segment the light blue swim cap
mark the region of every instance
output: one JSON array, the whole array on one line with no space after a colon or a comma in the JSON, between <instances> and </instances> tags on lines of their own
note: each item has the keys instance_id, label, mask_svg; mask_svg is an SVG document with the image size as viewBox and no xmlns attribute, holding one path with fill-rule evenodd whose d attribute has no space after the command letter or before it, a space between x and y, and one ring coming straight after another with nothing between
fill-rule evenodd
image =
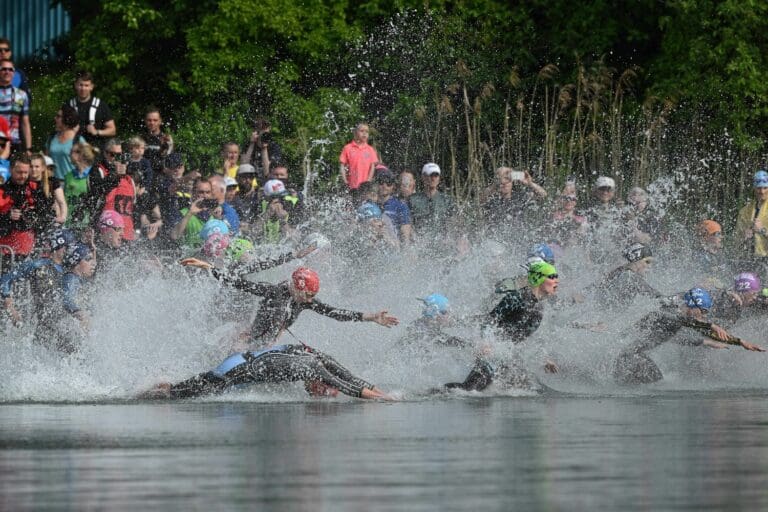
<instances>
[{"instance_id":1,"label":"light blue swim cap","mask_svg":"<svg viewBox=\"0 0 768 512\"><path fill-rule=\"evenodd\" d=\"M425 307L422 314L424 317L433 318L440 314L445 314L448 312L449 302L447 298L443 295L435 293L428 296L420 300L423 302Z\"/></svg>"}]
</instances>

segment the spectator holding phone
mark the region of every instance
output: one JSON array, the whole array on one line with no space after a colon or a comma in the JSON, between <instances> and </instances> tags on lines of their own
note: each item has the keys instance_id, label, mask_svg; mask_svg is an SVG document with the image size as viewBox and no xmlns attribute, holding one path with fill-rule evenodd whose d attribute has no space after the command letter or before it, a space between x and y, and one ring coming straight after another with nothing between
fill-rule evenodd
<instances>
[{"instance_id":1,"label":"spectator holding phone","mask_svg":"<svg viewBox=\"0 0 768 512\"><path fill-rule=\"evenodd\" d=\"M542 187L535 183L528 171L517 171L509 167L502 167L496 170L495 190L484 204L485 217L491 229L500 230L508 226L521 226L527 221L534 205L547 197L547 193Z\"/></svg>"}]
</instances>

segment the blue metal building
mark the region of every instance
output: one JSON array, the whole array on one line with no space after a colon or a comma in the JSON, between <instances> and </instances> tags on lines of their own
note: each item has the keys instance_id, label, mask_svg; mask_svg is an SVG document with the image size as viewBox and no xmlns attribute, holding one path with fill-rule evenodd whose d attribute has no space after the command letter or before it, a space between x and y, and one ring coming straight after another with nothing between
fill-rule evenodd
<instances>
[{"instance_id":1,"label":"blue metal building","mask_svg":"<svg viewBox=\"0 0 768 512\"><path fill-rule=\"evenodd\" d=\"M14 60L21 60L34 56L46 58L55 58L51 45L52 41L70 31L70 17L66 10L59 4L51 8L51 0L0 0L0 36L8 38L12 44Z\"/></svg>"}]
</instances>

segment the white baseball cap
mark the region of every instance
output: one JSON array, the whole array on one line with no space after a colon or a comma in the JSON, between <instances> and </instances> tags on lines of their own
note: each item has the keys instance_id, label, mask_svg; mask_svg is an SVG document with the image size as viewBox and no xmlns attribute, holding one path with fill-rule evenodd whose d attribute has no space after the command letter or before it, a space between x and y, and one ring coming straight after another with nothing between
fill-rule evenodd
<instances>
[{"instance_id":1,"label":"white baseball cap","mask_svg":"<svg viewBox=\"0 0 768 512\"><path fill-rule=\"evenodd\" d=\"M616 185L615 186L615 182L612 178L605 176L601 176L597 178L595 184L595 188L608 187L615 189Z\"/></svg>"},{"instance_id":2,"label":"white baseball cap","mask_svg":"<svg viewBox=\"0 0 768 512\"><path fill-rule=\"evenodd\" d=\"M238 185L237 181L234 178L227 176L224 178L225 186L228 187L232 186L236 186Z\"/></svg>"},{"instance_id":3,"label":"white baseball cap","mask_svg":"<svg viewBox=\"0 0 768 512\"><path fill-rule=\"evenodd\" d=\"M46 155L44 155L44 157L45 165L48 167L53 166L55 167L56 165L54 161L50 156Z\"/></svg>"},{"instance_id":4,"label":"white baseball cap","mask_svg":"<svg viewBox=\"0 0 768 512\"><path fill-rule=\"evenodd\" d=\"M440 175L441 173L440 167L435 163L428 163L423 166L422 171L422 175L426 176L430 176L431 175L436 174Z\"/></svg>"}]
</instances>

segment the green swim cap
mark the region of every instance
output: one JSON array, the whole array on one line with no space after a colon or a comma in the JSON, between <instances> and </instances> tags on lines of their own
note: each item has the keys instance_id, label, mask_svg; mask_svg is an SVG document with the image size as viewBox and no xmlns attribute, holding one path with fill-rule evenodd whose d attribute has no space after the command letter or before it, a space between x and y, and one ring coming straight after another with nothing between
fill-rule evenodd
<instances>
[{"instance_id":1,"label":"green swim cap","mask_svg":"<svg viewBox=\"0 0 768 512\"><path fill-rule=\"evenodd\" d=\"M243 254L253 249L254 247L253 243L246 239L242 238L235 238L230 244L226 251L227 255L232 259L238 262L243 255Z\"/></svg>"},{"instance_id":2,"label":"green swim cap","mask_svg":"<svg viewBox=\"0 0 768 512\"><path fill-rule=\"evenodd\" d=\"M557 276L557 269L552 265L543 261L532 263L528 268L528 282L532 287L536 287L542 284L548 277Z\"/></svg>"}]
</instances>

